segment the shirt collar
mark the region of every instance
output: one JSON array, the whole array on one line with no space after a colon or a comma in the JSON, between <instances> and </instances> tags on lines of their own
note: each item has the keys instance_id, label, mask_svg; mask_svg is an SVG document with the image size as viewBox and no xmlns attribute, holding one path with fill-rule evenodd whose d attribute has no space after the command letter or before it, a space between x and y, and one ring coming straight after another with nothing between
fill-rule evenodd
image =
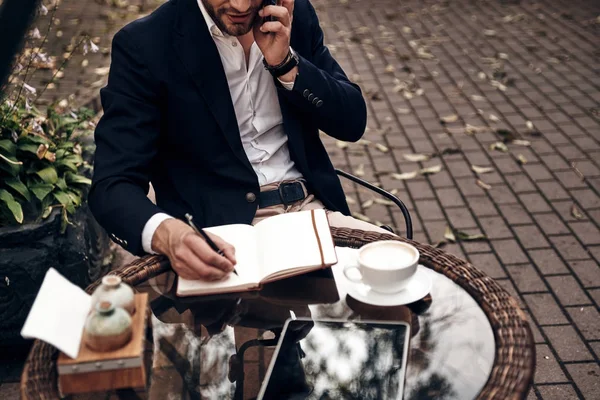
<instances>
[{"instance_id":1,"label":"shirt collar","mask_svg":"<svg viewBox=\"0 0 600 400\"><path fill-rule=\"evenodd\" d=\"M202 1L203 0L197 0L200 9L208 28L208 29L212 36L225 36L223 32L219 29L211 17L208 13Z\"/></svg>"}]
</instances>

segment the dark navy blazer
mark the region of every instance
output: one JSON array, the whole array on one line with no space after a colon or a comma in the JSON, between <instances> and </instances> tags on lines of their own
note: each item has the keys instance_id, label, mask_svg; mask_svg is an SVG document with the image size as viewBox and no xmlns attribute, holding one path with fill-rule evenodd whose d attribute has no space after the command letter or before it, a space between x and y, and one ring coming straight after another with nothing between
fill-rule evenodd
<instances>
[{"instance_id":1,"label":"dark navy blazer","mask_svg":"<svg viewBox=\"0 0 600 400\"><path fill-rule=\"evenodd\" d=\"M244 151L226 78L216 46L208 30L196 0L170 0L150 15L127 25L115 35L112 47L112 62L107 86L100 91L104 113L95 132L96 147L93 182L89 195L89 205L96 218L114 240L131 253L142 255L141 233L150 216L162 211L179 218L190 212L200 226L251 222L257 209L257 201L250 201L259 191L258 179ZM366 106L359 88L349 80L323 44L323 35L314 9L308 0L296 0L290 44L300 59L294 90L288 91L275 80L291 157L316 194L328 209L349 213L341 185L319 136L319 129L339 140L356 141L362 136L366 123ZM156 205L146 198L151 181L156 194ZM323 102L314 101L315 95Z\"/></svg>"}]
</instances>

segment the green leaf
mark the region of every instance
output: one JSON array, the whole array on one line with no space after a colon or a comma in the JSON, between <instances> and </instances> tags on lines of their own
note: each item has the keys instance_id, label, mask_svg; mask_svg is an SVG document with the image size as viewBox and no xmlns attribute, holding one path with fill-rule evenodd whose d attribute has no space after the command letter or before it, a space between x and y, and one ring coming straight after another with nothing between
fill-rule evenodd
<instances>
[{"instance_id":1,"label":"green leaf","mask_svg":"<svg viewBox=\"0 0 600 400\"><path fill-rule=\"evenodd\" d=\"M18 150L23 152L30 153L37 156L37 151L39 147L39 144L30 143L22 141L18 145Z\"/></svg>"},{"instance_id":2,"label":"green leaf","mask_svg":"<svg viewBox=\"0 0 600 400\"><path fill-rule=\"evenodd\" d=\"M451 242L455 242L456 240L456 238L451 227L450 226L446 226L445 232L444 234L444 238Z\"/></svg>"},{"instance_id":3,"label":"green leaf","mask_svg":"<svg viewBox=\"0 0 600 400\"><path fill-rule=\"evenodd\" d=\"M72 213L75 211L71 197L66 192L62 191L56 191L52 193L52 194L57 201L64 206L66 210L70 213Z\"/></svg>"},{"instance_id":4,"label":"green leaf","mask_svg":"<svg viewBox=\"0 0 600 400\"><path fill-rule=\"evenodd\" d=\"M47 184L43 183L45 184L39 184L31 185L29 188L32 193L41 201L43 201L46 196L51 193L55 186L51 184Z\"/></svg>"},{"instance_id":5,"label":"green leaf","mask_svg":"<svg viewBox=\"0 0 600 400\"><path fill-rule=\"evenodd\" d=\"M7 156L14 156L16 153L16 145L10 140L6 139L4 140L0 140L0 150L3 150L3 154Z\"/></svg>"},{"instance_id":6,"label":"green leaf","mask_svg":"<svg viewBox=\"0 0 600 400\"><path fill-rule=\"evenodd\" d=\"M56 184L56 187L64 191L66 191L68 187L64 177L60 177L62 178L59 178Z\"/></svg>"},{"instance_id":7,"label":"green leaf","mask_svg":"<svg viewBox=\"0 0 600 400\"><path fill-rule=\"evenodd\" d=\"M508 152L509 149L508 148L505 143L501 142L495 142L489 146L490 150L495 150L503 152Z\"/></svg>"},{"instance_id":8,"label":"green leaf","mask_svg":"<svg viewBox=\"0 0 600 400\"><path fill-rule=\"evenodd\" d=\"M41 217L43 218L41 219L46 219L51 213L53 209L54 208L50 206L45 208L43 213Z\"/></svg>"},{"instance_id":9,"label":"green leaf","mask_svg":"<svg viewBox=\"0 0 600 400\"><path fill-rule=\"evenodd\" d=\"M461 241L475 241L486 240L488 239L486 235L480 234L468 234L464 232L460 231L455 231L456 237Z\"/></svg>"},{"instance_id":10,"label":"green leaf","mask_svg":"<svg viewBox=\"0 0 600 400\"><path fill-rule=\"evenodd\" d=\"M92 181L88 178L82 175L72 174L74 173L68 172L65 174L66 180L69 183L80 184L91 185Z\"/></svg>"},{"instance_id":11,"label":"green leaf","mask_svg":"<svg viewBox=\"0 0 600 400\"><path fill-rule=\"evenodd\" d=\"M5 184L14 190L18 193L26 200L29 202L31 199L30 193L26 186L21 181L19 177L15 177L9 178L5 180Z\"/></svg>"},{"instance_id":12,"label":"green leaf","mask_svg":"<svg viewBox=\"0 0 600 400\"><path fill-rule=\"evenodd\" d=\"M46 183L53 184L57 183L58 179L57 170L53 167L48 167L41 170L35 172L35 174L39 176Z\"/></svg>"},{"instance_id":13,"label":"green leaf","mask_svg":"<svg viewBox=\"0 0 600 400\"><path fill-rule=\"evenodd\" d=\"M29 142L38 144L46 144L50 145L51 141L49 139L39 136L31 134L24 137L20 139L18 143L25 142Z\"/></svg>"},{"instance_id":14,"label":"green leaf","mask_svg":"<svg viewBox=\"0 0 600 400\"><path fill-rule=\"evenodd\" d=\"M81 204L81 196L71 191L67 191L67 193L70 198L72 202L75 207L79 207Z\"/></svg>"},{"instance_id":15,"label":"green leaf","mask_svg":"<svg viewBox=\"0 0 600 400\"><path fill-rule=\"evenodd\" d=\"M0 203L4 203L8 209L11 213L16 222L20 224L23 222L23 212L21 206L7 190L0 189Z\"/></svg>"}]
</instances>

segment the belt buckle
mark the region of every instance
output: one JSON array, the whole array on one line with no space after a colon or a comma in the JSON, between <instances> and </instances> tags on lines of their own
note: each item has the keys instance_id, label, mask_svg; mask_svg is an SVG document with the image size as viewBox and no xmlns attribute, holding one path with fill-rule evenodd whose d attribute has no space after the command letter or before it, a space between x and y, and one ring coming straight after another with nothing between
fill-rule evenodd
<instances>
[{"instance_id":1,"label":"belt buckle","mask_svg":"<svg viewBox=\"0 0 600 400\"><path fill-rule=\"evenodd\" d=\"M304 193L302 189L302 186L300 182L286 182L288 183L283 183L279 185L278 190L280 197L281 200L283 205L286 206L296 201L302 200L304 197ZM295 198L288 203L286 200L284 189L289 188L296 187L300 185L300 189L301 193L300 197Z\"/></svg>"}]
</instances>

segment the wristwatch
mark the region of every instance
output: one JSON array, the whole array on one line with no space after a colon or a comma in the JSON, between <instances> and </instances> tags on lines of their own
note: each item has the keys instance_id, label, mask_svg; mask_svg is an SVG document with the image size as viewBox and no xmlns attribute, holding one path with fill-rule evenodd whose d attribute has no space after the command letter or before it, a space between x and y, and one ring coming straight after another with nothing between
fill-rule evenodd
<instances>
[{"instance_id":1,"label":"wristwatch","mask_svg":"<svg viewBox=\"0 0 600 400\"><path fill-rule=\"evenodd\" d=\"M270 72L272 76L277 77L284 75L290 71L299 64L299 59L290 46L288 54L284 60L280 64L273 66L269 65L263 57L263 62L264 68Z\"/></svg>"}]
</instances>

